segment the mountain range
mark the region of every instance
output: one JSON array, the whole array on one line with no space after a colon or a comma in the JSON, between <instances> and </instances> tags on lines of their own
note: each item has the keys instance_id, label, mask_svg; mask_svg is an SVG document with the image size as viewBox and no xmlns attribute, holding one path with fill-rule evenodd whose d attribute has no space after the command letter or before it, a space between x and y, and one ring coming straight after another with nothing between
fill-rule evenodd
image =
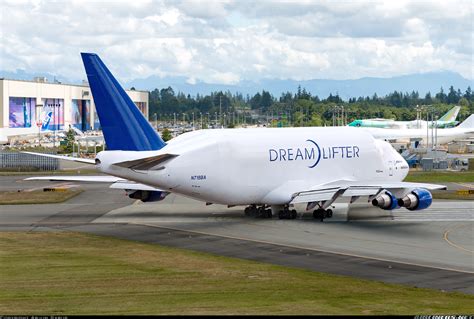
<instances>
[{"instance_id":1,"label":"mountain range","mask_svg":"<svg viewBox=\"0 0 474 319\"><path fill-rule=\"evenodd\" d=\"M433 95L440 91L441 86L447 94L450 85L464 92L469 85L473 88L473 81L465 78L457 73L449 71L434 72L413 74L383 78L379 77L366 77L358 79L340 80L318 79L299 81L295 80L265 79L257 81L242 81L236 85L215 84L200 82L192 84L186 82L186 77L177 76L173 77L166 77L152 76L123 83L126 88L134 87L138 90L146 90L150 91L156 88L160 89L171 86L175 92L182 92L193 96L197 94L204 95L216 91L229 91L233 93L239 92L244 95L252 95L263 90L269 91L273 96L278 97L284 92L296 93L299 86L314 95L325 98L331 94L338 94L342 99L347 100L352 97L371 96L375 93L379 96L384 96L393 91L406 92L418 91L422 98L428 91ZM77 84L82 82L69 80L50 74L29 73L23 70L19 70L15 72L8 72L0 71L0 77L13 79L30 80L37 76L47 77L50 82L56 81Z\"/></svg>"},{"instance_id":2,"label":"mountain range","mask_svg":"<svg viewBox=\"0 0 474 319\"><path fill-rule=\"evenodd\" d=\"M469 85L473 89L473 82L454 72L446 71L404 75L386 78L372 77L366 77L358 79L340 80L317 79L300 81L290 80L267 79L258 81L243 81L236 85L211 84L202 82L194 84L186 83L186 77L173 77L161 78L155 75L144 79L137 79L126 83L128 87L151 90L155 88L164 88L171 86L175 92L182 92L193 95L199 94L207 94L214 91L221 91L239 92L245 95L252 95L263 90L269 91L273 96L278 97L284 92L297 92L299 86L323 99L332 94L338 94L342 99L347 100L352 97L371 96L375 93L379 96L383 96L394 91L408 92L417 91L423 97L428 91L433 95L439 92L442 86L446 93L451 85L456 89L460 89L463 93Z\"/></svg>"}]
</instances>

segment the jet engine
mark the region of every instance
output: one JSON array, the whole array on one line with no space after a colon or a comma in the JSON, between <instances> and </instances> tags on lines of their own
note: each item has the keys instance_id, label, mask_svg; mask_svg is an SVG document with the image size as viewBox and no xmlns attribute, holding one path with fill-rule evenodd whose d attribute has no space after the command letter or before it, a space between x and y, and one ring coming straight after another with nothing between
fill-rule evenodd
<instances>
[{"instance_id":1,"label":"jet engine","mask_svg":"<svg viewBox=\"0 0 474 319\"><path fill-rule=\"evenodd\" d=\"M396 198L391 192L387 191L385 191L375 197L372 201L372 205L380 208L386 210L392 210L398 208L398 203Z\"/></svg>"},{"instance_id":2,"label":"jet engine","mask_svg":"<svg viewBox=\"0 0 474 319\"><path fill-rule=\"evenodd\" d=\"M420 210L428 208L432 202L432 194L428 191L424 189L413 189L410 193L406 195L402 198L398 199L398 205L406 208L409 210Z\"/></svg>"},{"instance_id":3,"label":"jet engine","mask_svg":"<svg viewBox=\"0 0 474 319\"><path fill-rule=\"evenodd\" d=\"M143 202L155 202L163 200L169 193L168 192L158 191L137 190L128 190L127 193L128 196L133 199L138 199L142 201Z\"/></svg>"}]
</instances>

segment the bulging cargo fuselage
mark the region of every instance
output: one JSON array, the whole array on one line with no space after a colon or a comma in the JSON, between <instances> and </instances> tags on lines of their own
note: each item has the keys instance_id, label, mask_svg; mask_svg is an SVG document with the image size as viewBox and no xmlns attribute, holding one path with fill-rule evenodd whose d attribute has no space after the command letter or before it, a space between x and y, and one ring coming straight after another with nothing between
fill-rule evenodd
<instances>
[{"instance_id":1,"label":"bulging cargo fuselage","mask_svg":"<svg viewBox=\"0 0 474 319\"><path fill-rule=\"evenodd\" d=\"M335 181L402 181L408 173L408 166L405 160L386 142L374 139L370 134L355 128L314 128L278 128L203 130L186 133L172 140L163 148L157 151L140 152L128 151L105 151L98 154L99 168L102 172L156 187L168 191L182 194L202 201L232 205L258 204L279 205L290 202L292 193ZM161 154L169 154L178 155L150 169L143 171L120 167L112 164L119 162Z\"/></svg>"}]
</instances>

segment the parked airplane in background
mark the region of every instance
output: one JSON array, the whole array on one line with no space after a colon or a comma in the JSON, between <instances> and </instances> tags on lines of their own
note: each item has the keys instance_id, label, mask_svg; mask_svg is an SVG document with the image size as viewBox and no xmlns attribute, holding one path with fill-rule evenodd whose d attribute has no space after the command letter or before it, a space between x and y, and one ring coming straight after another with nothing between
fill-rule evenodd
<instances>
[{"instance_id":1,"label":"parked airplane in background","mask_svg":"<svg viewBox=\"0 0 474 319\"><path fill-rule=\"evenodd\" d=\"M421 140L422 144L426 145L427 141L427 135L430 142L434 139L437 141L437 144L444 144L453 141L466 139L474 136L474 114L471 114L468 118L456 127L452 128L436 129L432 132L432 129L427 129L426 127L423 129L392 129L370 128L360 128L360 129L368 132L374 136L374 138L392 142L396 141L401 142L409 142L413 140Z\"/></svg>"},{"instance_id":2,"label":"parked airplane in background","mask_svg":"<svg viewBox=\"0 0 474 319\"><path fill-rule=\"evenodd\" d=\"M408 121L396 121L392 119L365 119L363 120L355 120L347 125L354 127L382 128L401 129L420 129L433 126L431 121L418 120ZM460 106L455 106L439 119L435 123L437 128L441 128L454 127L459 123L456 119L458 115L461 108Z\"/></svg>"},{"instance_id":3,"label":"parked airplane in background","mask_svg":"<svg viewBox=\"0 0 474 319\"><path fill-rule=\"evenodd\" d=\"M257 214L263 217L295 218L298 213L289 205L297 203L307 203L307 210L314 210L313 216L322 220L333 215L330 207L335 200L341 197L349 197L352 202L365 195L374 206L389 210L404 207L410 210L419 210L429 207L432 201L430 190L446 188L440 185L402 182L408 172L408 164L387 142L375 139L364 130L347 127L227 129L199 130L183 134L166 143L158 135L96 54L82 53L82 57L108 150L98 153L94 160L44 154L39 155L94 164L99 171L112 176L38 177L34 179L109 182L111 187L125 189L130 197L147 201L159 201L171 192L181 194L204 202L230 205L247 205L246 214Z\"/></svg>"}]
</instances>

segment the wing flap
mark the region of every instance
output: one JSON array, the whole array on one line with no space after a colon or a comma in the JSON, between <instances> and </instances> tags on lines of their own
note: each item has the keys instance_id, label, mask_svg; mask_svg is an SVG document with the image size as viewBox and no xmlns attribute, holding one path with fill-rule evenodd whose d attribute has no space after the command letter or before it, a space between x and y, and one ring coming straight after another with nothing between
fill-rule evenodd
<instances>
[{"instance_id":1,"label":"wing flap","mask_svg":"<svg viewBox=\"0 0 474 319\"><path fill-rule=\"evenodd\" d=\"M348 197L359 196L369 196L377 194L380 191L381 187L379 186L350 186L350 187L346 189L344 193L340 196Z\"/></svg>"},{"instance_id":2,"label":"wing flap","mask_svg":"<svg viewBox=\"0 0 474 319\"><path fill-rule=\"evenodd\" d=\"M332 188L326 188L318 189L307 191L300 192L294 195L294 196L291 202L293 204L300 203L315 202L329 200L338 192L340 188L338 187L334 187Z\"/></svg>"}]
</instances>

